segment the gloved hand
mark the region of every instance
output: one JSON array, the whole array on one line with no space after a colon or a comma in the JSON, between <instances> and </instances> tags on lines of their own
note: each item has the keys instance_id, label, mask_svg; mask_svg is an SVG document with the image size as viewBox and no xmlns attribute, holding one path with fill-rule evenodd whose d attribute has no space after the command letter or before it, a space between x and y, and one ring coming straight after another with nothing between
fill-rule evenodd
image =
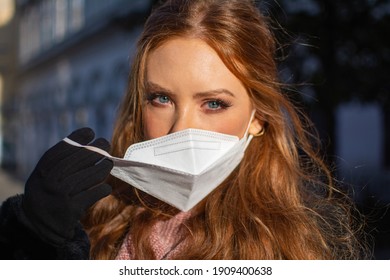
<instances>
[{"instance_id":1,"label":"gloved hand","mask_svg":"<svg viewBox=\"0 0 390 280\"><path fill-rule=\"evenodd\" d=\"M24 196L22 206L25 215L33 230L43 239L51 243L59 245L63 244L65 240L71 239L74 234L74 230L87 209L100 199L110 194L112 189L108 184L103 183L113 166L113 162L99 154L83 148L73 146L63 141L61 141L47 151L39 161L26 183ZM94 138L94 132L89 128L83 128L73 132L68 138L81 144L86 145L88 144L108 151L110 145L107 140L100 138L90 143Z\"/></svg>"}]
</instances>

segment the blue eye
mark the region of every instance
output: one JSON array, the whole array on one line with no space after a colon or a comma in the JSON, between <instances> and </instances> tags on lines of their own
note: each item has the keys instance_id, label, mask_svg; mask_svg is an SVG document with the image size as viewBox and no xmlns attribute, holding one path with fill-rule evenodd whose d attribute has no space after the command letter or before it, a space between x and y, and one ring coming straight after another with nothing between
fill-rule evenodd
<instances>
[{"instance_id":1,"label":"blue eye","mask_svg":"<svg viewBox=\"0 0 390 280\"><path fill-rule=\"evenodd\" d=\"M161 105L162 106L168 104L172 102L170 98L166 95L157 93L148 93L146 97L147 101L151 104L157 106Z\"/></svg>"},{"instance_id":2,"label":"blue eye","mask_svg":"<svg viewBox=\"0 0 390 280\"><path fill-rule=\"evenodd\" d=\"M170 101L169 97L162 95L161 95L157 97L159 103L169 103Z\"/></svg>"},{"instance_id":3,"label":"blue eye","mask_svg":"<svg viewBox=\"0 0 390 280\"><path fill-rule=\"evenodd\" d=\"M215 100L211 101L208 101L207 104L210 109L217 109L221 107L221 103L219 101Z\"/></svg>"},{"instance_id":4,"label":"blue eye","mask_svg":"<svg viewBox=\"0 0 390 280\"><path fill-rule=\"evenodd\" d=\"M208 110L217 112L218 111L226 109L232 106L232 105L229 101L218 99L214 99L216 100L209 100L204 103L204 104Z\"/></svg>"}]
</instances>

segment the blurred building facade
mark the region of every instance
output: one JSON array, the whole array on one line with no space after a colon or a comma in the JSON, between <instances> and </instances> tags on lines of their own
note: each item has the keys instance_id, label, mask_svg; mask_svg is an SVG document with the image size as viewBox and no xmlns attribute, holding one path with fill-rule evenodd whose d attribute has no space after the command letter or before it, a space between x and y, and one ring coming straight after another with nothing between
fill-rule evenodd
<instances>
[{"instance_id":1,"label":"blurred building facade","mask_svg":"<svg viewBox=\"0 0 390 280\"><path fill-rule=\"evenodd\" d=\"M128 71L135 43L142 28L143 22L150 10L153 1L137 0L34 0L36 1L21 0L15 2L17 15L12 31L17 33L18 47L15 54L17 69L16 83L4 92L7 97L2 105L3 117L3 151L2 162L3 166L13 168L17 175L23 179L29 174L44 151L75 129L86 126L93 128L97 136L110 138L118 105L126 87Z\"/></svg>"},{"instance_id":2,"label":"blurred building facade","mask_svg":"<svg viewBox=\"0 0 390 280\"><path fill-rule=\"evenodd\" d=\"M6 107L10 108L13 105L11 100L14 95L17 69L17 59L18 39L15 35L17 32L18 23L15 11L15 5L11 0L1 1L0 8L0 107L3 112ZM4 121L3 114L0 114L0 158L3 158L3 138L4 134L3 129Z\"/></svg>"},{"instance_id":3,"label":"blurred building facade","mask_svg":"<svg viewBox=\"0 0 390 280\"><path fill-rule=\"evenodd\" d=\"M334 165L335 173L340 184L351 190L351 195L367 219L367 231L375 238L374 253L376 258L390 259L390 87L389 76L390 70L390 40L387 34L390 27L390 0L377 1L363 0L326 1L322 0L279 0L284 12L279 12L279 19L289 32L295 32L291 54L282 73L288 83L301 85L298 90L301 94L301 100L305 105L320 134L330 162Z\"/></svg>"}]
</instances>

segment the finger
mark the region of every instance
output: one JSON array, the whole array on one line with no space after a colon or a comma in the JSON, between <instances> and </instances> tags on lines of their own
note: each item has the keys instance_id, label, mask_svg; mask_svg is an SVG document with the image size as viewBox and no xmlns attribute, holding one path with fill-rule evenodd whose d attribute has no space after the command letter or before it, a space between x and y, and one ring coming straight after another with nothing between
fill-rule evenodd
<instances>
[{"instance_id":1,"label":"finger","mask_svg":"<svg viewBox=\"0 0 390 280\"><path fill-rule=\"evenodd\" d=\"M80 144L85 145L89 144L93 139L94 139L95 135L94 131L91 128L85 127L76 130L66 137Z\"/></svg>"},{"instance_id":2,"label":"finger","mask_svg":"<svg viewBox=\"0 0 390 280\"><path fill-rule=\"evenodd\" d=\"M44 154L38 162L37 166L42 172L46 172L53 168L59 162L70 155L80 150L81 149L68 144L63 141L61 141L55 145L47 151ZM88 128L82 128L75 131L67 137L71 139L82 144L87 144L92 141L94 137L94 133L92 129Z\"/></svg>"},{"instance_id":3,"label":"finger","mask_svg":"<svg viewBox=\"0 0 390 280\"><path fill-rule=\"evenodd\" d=\"M58 172L60 177L59 180L61 180L66 177L71 175L81 170L94 165L105 157L100 154L86 149L82 149L76 153L72 154L67 158L61 161L57 166L56 170L53 169L53 174ZM102 138L98 138L89 145L102 149L109 152L110 147L110 143L106 139Z\"/></svg>"},{"instance_id":4,"label":"finger","mask_svg":"<svg viewBox=\"0 0 390 280\"><path fill-rule=\"evenodd\" d=\"M103 159L105 158L104 156L95 152L82 148L80 150L72 154L60 162L56 164L56 166L52 168L50 176L57 177L57 180L61 181L83 170L94 166Z\"/></svg>"},{"instance_id":5,"label":"finger","mask_svg":"<svg viewBox=\"0 0 390 280\"><path fill-rule=\"evenodd\" d=\"M90 207L98 201L103 198L111 194L112 190L111 186L105 183L98 185L83 192L77 195L73 198L75 204L80 205L82 212L84 212Z\"/></svg>"},{"instance_id":6,"label":"finger","mask_svg":"<svg viewBox=\"0 0 390 280\"><path fill-rule=\"evenodd\" d=\"M97 139L90 144L88 145L93 146L94 146L101 149L107 151L107 153L110 149L110 144L106 139L102 138L99 138Z\"/></svg>"},{"instance_id":7,"label":"finger","mask_svg":"<svg viewBox=\"0 0 390 280\"><path fill-rule=\"evenodd\" d=\"M105 159L96 165L83 170L79 172L74 174L66 179L62 185L71 187L68 191L70 196L74 196L96 185L103 183L108 176L113 166L113 162L109 159Z\"/></svg>"}]
</instances>

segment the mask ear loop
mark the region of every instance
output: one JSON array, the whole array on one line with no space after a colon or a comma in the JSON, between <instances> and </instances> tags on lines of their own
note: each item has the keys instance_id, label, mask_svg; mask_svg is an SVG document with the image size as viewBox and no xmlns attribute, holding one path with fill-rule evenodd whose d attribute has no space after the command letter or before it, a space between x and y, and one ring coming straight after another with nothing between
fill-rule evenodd
<instances>
[{"instance_id":1,"label":"mask ear loop","mask_svg":"<svg viewBox=\"0 0 390 280\"><path fill-rule=\"evenodd\" d=\"M253 109L251 115L250 119L245 132L244 137L245 138L247 138L245 146L245 150L246 149L253 138L254 137L253 135L248 133L249 131L250 126L253 119L255 115L256 111L257 110Z\"/></svg>"},{"instance_id":2,"label":"mask ear loop","mask_svg":"<svg viewBox=\"0 0 390 280\"><path fill-rule=\"evenodd\" d=\"M76 142L66 137L66 138L63 139L63 141L71 145L78 147L84 148L89 150L100 154L108 158L112 159L115 157L112 157L109 153L104 150L97 147L87 145L83 145Z\"/></svg>"}]
</instances>

